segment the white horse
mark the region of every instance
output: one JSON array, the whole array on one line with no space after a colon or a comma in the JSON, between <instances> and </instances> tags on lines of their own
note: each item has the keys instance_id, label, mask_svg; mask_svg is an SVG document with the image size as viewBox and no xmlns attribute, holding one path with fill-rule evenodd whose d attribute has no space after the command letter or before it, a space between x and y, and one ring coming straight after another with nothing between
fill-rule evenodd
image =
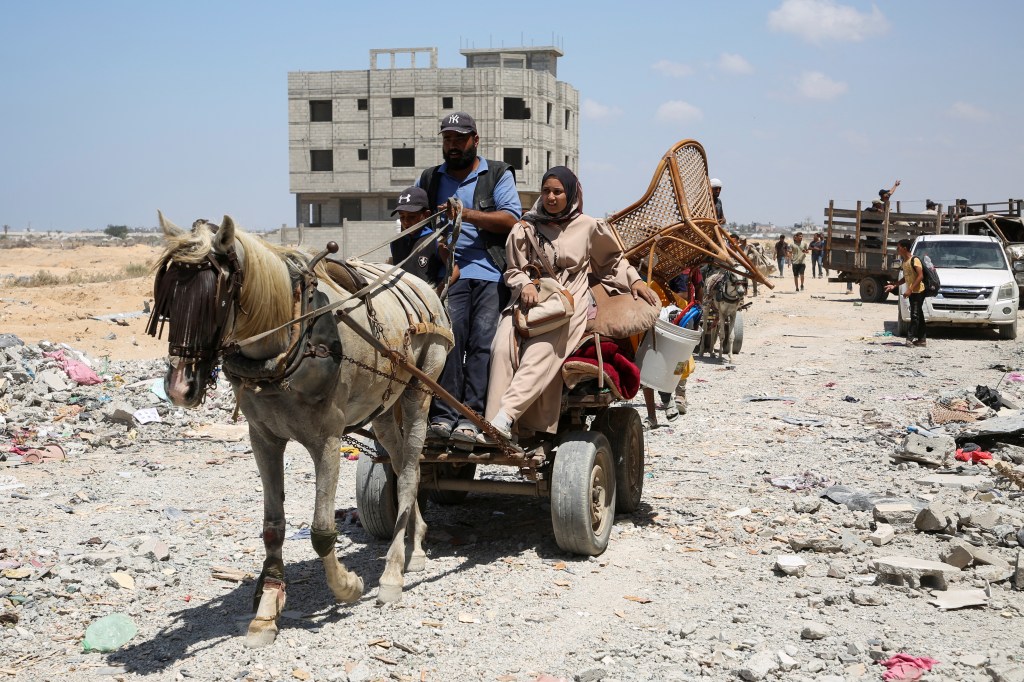
<instances>
[{"instance_id":1,"label":"white horse","mask_svg":"<svg viewBox=\"0 0 1024 682\"><path fill-rule=\"evenodd\" d=\"M422 543L426 528L418 508L419 460L425 438L430 395L408 385L411 374L387 360L335 316L343 314L408 359L431 378L439 376L452 340L447 314L433 289L416 277L395 275L362 299L352 299L329 313L302 319L300 314L340 300L348 295L330 280L322 262L310 273L306 258L296 251L272 245L237 228L227 215L220 226L198 220L190 232L181 230L159 215L167 246L156 268L155 303L148 331L157 337L168 324L169 366L165 379L166 394L176 406L195 407L201 403L218 361L234 389L238 407L245 416L264 491L263 541L267 552L254 597L254 615L245 641L249 647L273 643L278 631L277 620L285 604L285 576L282 548L285 537L284 494L284 449L291 439L308 449L317 477L310 540L325 569L326 580L337 602L356 602L363 593L363 580L340 564L335 554L335 499L340 463L340 437L348 431L372 421L375 436L387 450L397 475L398 519L377 596L381 603L401 599L404 571L422 570L426 564ZM407 564L405 536L413 540ZM402 424L396 418L396 408L401 410Z\"/></svg>"}]
</instances>

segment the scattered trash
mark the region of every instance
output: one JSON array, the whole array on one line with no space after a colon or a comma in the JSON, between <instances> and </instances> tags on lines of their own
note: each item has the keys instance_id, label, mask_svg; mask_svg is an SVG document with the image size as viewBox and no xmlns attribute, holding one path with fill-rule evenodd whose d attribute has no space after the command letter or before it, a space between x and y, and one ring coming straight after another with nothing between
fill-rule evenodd
<instances>
[{"instance_id":1,"label":"scattered trash","mask_svg":"<svg viewBox=\"0 0 1024 682\"><path fill-rule=\"evenodd\" d=\"M892 337L893 333L890 331L879 331L881 332L876 332L872 335L875 337Z\"/></svg>"},{"instance_id":2,"label":"scattered trash","mask_svg":"<svg viewBox=\"0 0 1024 682\"><path fill-rule=\"evenodd\" d=\"M17 489L25 487L25 484L18 482L14 476L0 476L0 491Z\"/></svg>"},{"instance_id":3,"label":"scattered trash","mask_svg":"<svg viewBox=\"0 0 1024 682\"><path fill-rule=\"evenodd\" d=\"M44 352L43 356L55 360L68 376L79 385L93 385L102 383L102 379L87 365L81 361L66 357L64 349L53 352Z\"/></svg>"},{"instance_id":4,"label":"scattered trash","mask_svg":"<svg viewBox=\"0 0 1024 682\"><path fill-rule=\"evenodd\" d=\"M24 464L36 464L54 461L62 461L66 459L66 454L63 448L57 444L48 444L38 448L32 448L25 450L21 457Z\"/></svg>"},{"instance_id":5,"label":"scattered trash","mask_svg":"<svg viewBox=\"0 0 1024 682\"><path fill-rule=\"evenodd\" d=\"M773 401L795 402L798 398L791 396L780 396L758 395L748 395L741 398L741 402L750 402Z\"/></svg>"},{"instance_id":6,"label":"scattered trash","mask_svg":"<svg viewBox=\"0 0 1024 682\"><path fill-rule=\"evenodd\" d=\"M887 668L887 672L883 673L883 680L919 680L923 672L930 671L932 667L939 664L938 660L927 657L918 657L903 653L899 653L888 659L879 661L879 664Z\"/></svg>"},{"instance_id":7,"label":"scattered trash","mask_svg":"<svg viewBox=\"0 0 1024 682\"><path fill-rule=\"evenodd\" d=\"M1010 372L1004 376L1003 380L1010 382L1024 382L1024 373L1013 371L1015 372Z\"/></svg>"},{"instance_id":8,"label":"scattered trash","mask_svg":"<svg viewBox=\"0 0 1024 682\"><path fill-rule=\"evenodd\" d=\"M781 488L793 491L797 491L829 486L832 484L831 480L827 477L812 471L807 471L799 474L775 477L765 476L765 480L775 487Z\"/></svg>"},{"instance_id":9,"label":"scattered trash","mask_svg":"<svg viewBox=\"0 0 1024 682\"><path fill-rule=\"evenodd\" d=\"M304 528L298 530L291 535L286 538L289 540L307 540L311 538L311 528Z\"/></svg>"},{"instance_id":10,"label":"scattered trash","mask_svg":"<svg viewBox=\"0 0 1024 682\"><path fill-rule=\"evenodd\" d=\"M786 416L780 417L781 421L792 425L808 427L820 427L826 424L825 420L807 418L797 417Z\"/></svg>"},{"instance_id":11,"label":"scattered trash","mask_svg":"<svg viewBox=\"0 0 1024 682\"><path fill-rule=\"evenodd\" d=\"M137 632L137 627L132 619L122 614L115 613L101 618L93 623L87 628L83 642L83 649L86 653L90 651L107 652L115 651L130 640Z\"/></svg>"},{"instance_id":12,"label":"scattered trash","mask_svg":"<svg viewBox=\"0 0 1024 682\"><path fill-rule=\"evenodd\" d=\"M156 408L144 408L136 411L133 414L134 419L141 425L152 423L157 423L162 421L160 416Z\"/></svg>"},{"instance_id":13,"label":"scattered trash","mask_svg":"<svg viewBox=\"0 0 1024 682\"><path fill-rule=\"evenodd\" d=\"M847 395L842 398L843 401L851 403L859 403L860 401L861 400L853 396Z\"/></svg>"}]
</instances>

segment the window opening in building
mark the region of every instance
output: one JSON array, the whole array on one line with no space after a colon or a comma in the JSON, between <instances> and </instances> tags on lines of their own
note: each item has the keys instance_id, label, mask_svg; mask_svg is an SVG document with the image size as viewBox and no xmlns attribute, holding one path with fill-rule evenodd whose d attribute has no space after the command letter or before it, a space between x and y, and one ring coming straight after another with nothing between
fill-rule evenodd
<instances>
[{"instance_id":1,"label":"window opening in building","mask_svg":"<svg viewBox=\"0 0 1024 682\"><path fill-rule=\"evenodd\" d=\"M368 161L368 149L358 149L357 151L358 157L357 155L358 160L363 161Z\"/></svg>"},{"instance_id":2,"label":"window opening in building","mask_svg":"<svg viewBox=\"0 0 1024 682\"><path fill-rule=\"evenodd\" d=\"M565 111L565 117L564 122L565 130L569 130L571 110L567 109Z\"/></svg>"},{"instance_id":3,"label":"window opening in building","mask_svg":"<svg viewBox=\"0 0 1024 682\"><path fill-rule=\"evenodd\" d=\"M312 172L326 172L333 171L333 150L310 150L310 168Z\"/></svg>"},{"instance_id":4,"label":"window opening in building","mask_svg":"<svg viewBox=\"0 0 1024 682\"><path fill-rule=\"evenodd\" d=\"M397 198L388 198L386 202L386 213L389 215L396 208L398 204L397 202Z\"/></svg>"},{"instance_id":5,"label":"window opening in building","mask_svg":"<svg viewBox=\"0 0 1024 682\"><path fill-rule=\"evenodd\" d=\"M503 158L504 162L510 164L515 170L523 170L523 148L504 148L503 153Z\"/></svg>"},{"instance_id":6,"label":"window opening in building","mask_svg":"<svg viewBox=\"0 0 1024 682\"><path fill-rule=\"evenodd\" d=\"M310 122L328 122L332 121L332 104L331 100L312 100L309 102Z\"/></svg>"},{"instance_id":7,"label":"window opening in building","mask_svg":"<svg viewBox=\"0 0 1024 682\"><path fill-rule=\"evenodd\" d=\"M392 167L415 167L415 152L414 148L396 148L392 150Z\"/></svg>"},{"instance_id":8,"label":"window opening in building","mask_svg":"<svg viewBox=\"0 0 1024 682\"><path fill-rule=\"evenodd\" d=\"M311 203L309 206L309 212L307 224L311 227L319 227L322 223L322 205L318 203Z\"/></svg>"},{"instance_id":9,"label":"window opening in building","mask_svg":"<svg viewBox=\"0 0 1024 682\"><path fill-rule=\"evenodd\" d=\"M553 108L553 104L549 102L546 105L546 122L549 126L552 122Z\"/></svg>"},{"instance_id":10,"label":"window opening in building","mask_svg":"<svg viewBox=\"0 0 1024 682\"><path fill-rule=\"evenodd\" d=\"M569 156L567 155L565 156L564 157L564 164L567 168L569 165Z\"/></svg>"},{"instance_id":11,"label":"window opening in building","mask_svg":"<svg viewBox=\"0 0 1024 682\"><path fill-rule=\"evenodd\" d=\"M360 199L356 198L343 198L340 202L340 212L342 221L358 221L362 220L362 203Z\"/></svg>"},{"instance_id":12,"label":"window opening in building","mask_svg":"<svg viewBox=\"0 0 1024 682\"><path fill-rule=\"evenodd\" d=\"M531 115L530 109L527 107L524 98L504 97L503 119L530 119Z\"/></svg>"},{"instance_id":13,"label":"window opening in building","mask_svg":"<svg viewBox=\"0 0 1024 682\"><path fill-rule=\"evenodd\" d=\"M453 109L454 107L453 101L453 97L442 97L442 109Z\"/></svg>"},{"instance_id":14,"label":"window opening in building","mask_svg":"<svg viewBox=\"0 0 1024 682\"><path fill-rule=\"evenodd\" d=\"M414 98L391 98L392 108L392 117L411 117L415 116Z\"/></svg>"},{"instance_id":15,"label":"window opening in building","mask_svg":"<svg viewBox=\"0 0 1024 682\"><path fill-rule=\"evenodd\" d=\"M364 111L368 110L368 100L365 98L358 98L357 101L357 110Z\"/></svg>"},{"instance_id":16,"label":"window opening in building","mask_svg":"<svg viewBox=\"0 0 1024 682\"><path fill-rule=\"evenodd\" d=\"M551 162L552 156L552 152L547 150L546 155L546 163L545 170L550 168L552 167Z\"/></svg>"}]
</instances>

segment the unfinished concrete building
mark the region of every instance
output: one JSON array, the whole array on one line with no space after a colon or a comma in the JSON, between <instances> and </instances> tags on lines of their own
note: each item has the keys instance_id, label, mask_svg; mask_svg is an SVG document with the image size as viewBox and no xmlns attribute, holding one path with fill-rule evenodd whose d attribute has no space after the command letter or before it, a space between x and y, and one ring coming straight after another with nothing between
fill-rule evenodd
<instances>
[{"instance_id":1,"label":"unfinished concrete building","mask_svg":"<svg viewBox=\"0 0 1024 682\"><path fill-rule=\"evenodd\" d=\"M438 68L436 48L371 49L369 70L288 73L289 120L289 186L296 199L296 225L308 227L338 227L350 221L361 221L368 245L377 231L365 222L389 220L399 191L415 182L424 168L441 163L440 116L462 110L475 117L481 138L479 155L508 162L516 169L517 187L526 208L537 197L542 173L550 166L562 164L575 168L578 162L578 90L557 79L557 61L564 53L554 46L460 50L466 58L466 68ZM354 234L346 236L345 252L355 252Z\"/></svg>"}]
</instances>

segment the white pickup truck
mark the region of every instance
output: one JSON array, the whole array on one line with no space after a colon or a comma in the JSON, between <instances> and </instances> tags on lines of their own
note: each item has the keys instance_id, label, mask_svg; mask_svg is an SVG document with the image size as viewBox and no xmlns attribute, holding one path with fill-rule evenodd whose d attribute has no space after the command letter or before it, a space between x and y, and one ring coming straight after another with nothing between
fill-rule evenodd
<instances>
[{"instance_id":1,"label":"white pickup truck","mask_svg":"<svg viewBox=\"0 0 1024 682\"><path fill-rule=\"evenodd\" d=\"M933 234L920 236L912 243L911 252L916 257L929 257L939 276L941 286L938 295L924 299L924 312L926 324L940 326L996 327L1000 339L1015 339L1017 332L1017 314L1020 296L1017 282L1001 241L992 236L972 235ZM899 300L898 323L898 335L906 336L909 325L909 301L901 296ZM907 289L905 284L900 287L901 294Z\"/></svg>"}]
</instances>

